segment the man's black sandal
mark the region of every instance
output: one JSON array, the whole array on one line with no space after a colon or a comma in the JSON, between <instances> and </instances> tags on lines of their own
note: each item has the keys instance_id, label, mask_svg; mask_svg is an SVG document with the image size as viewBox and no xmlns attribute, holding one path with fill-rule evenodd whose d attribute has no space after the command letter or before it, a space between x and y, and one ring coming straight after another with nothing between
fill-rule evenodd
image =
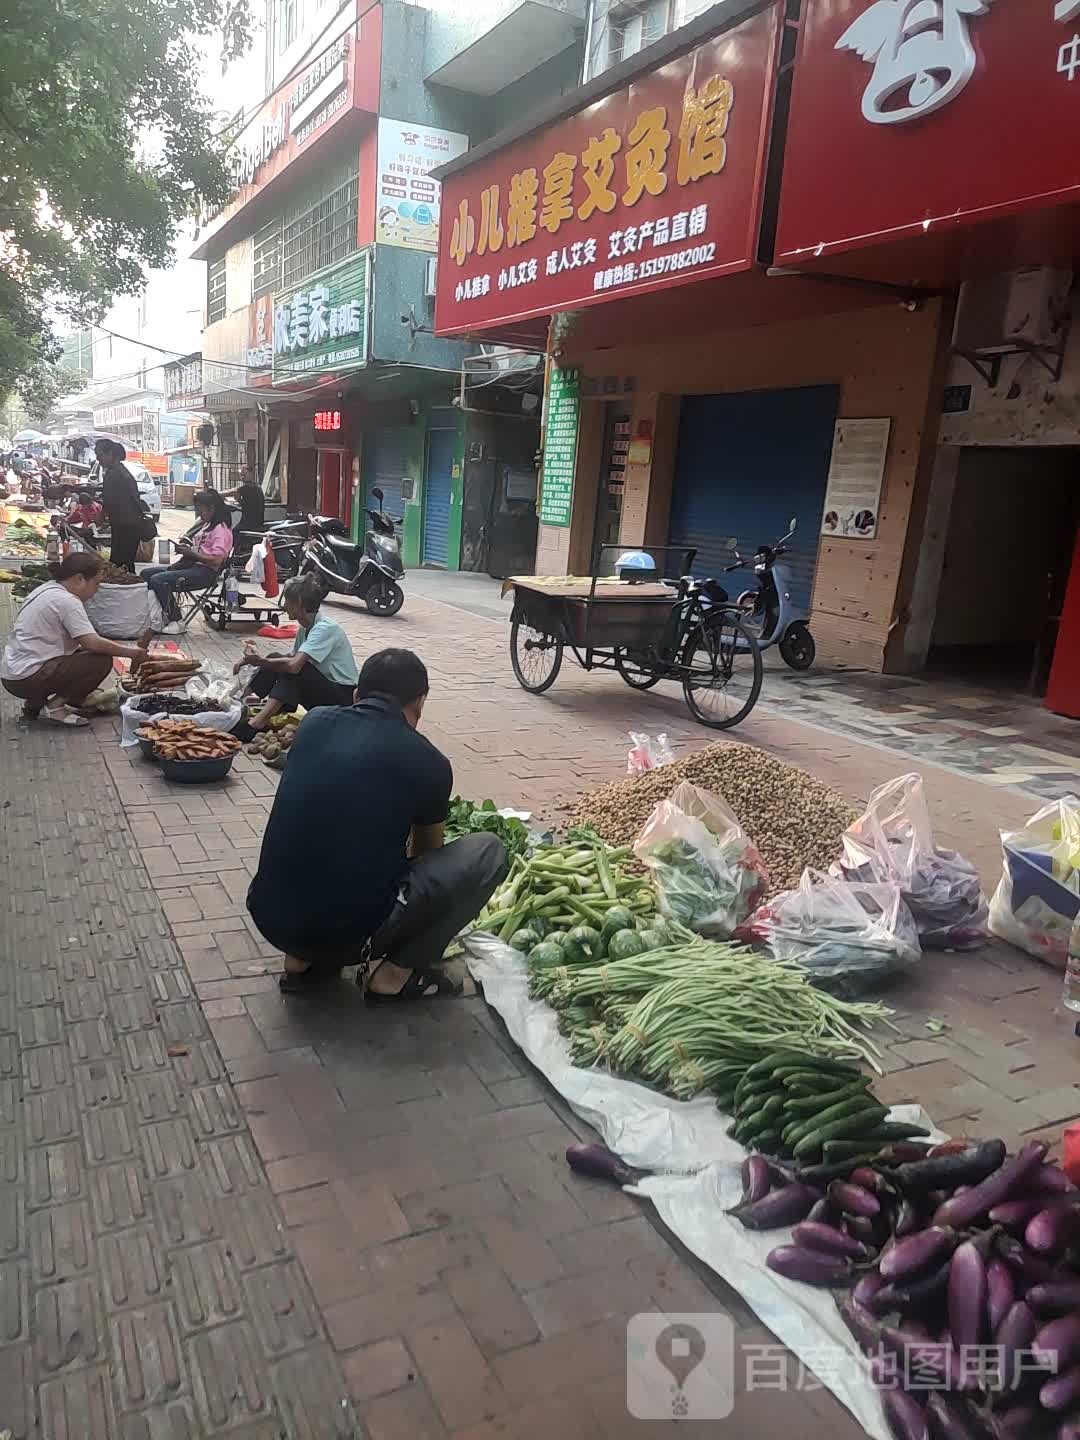
<instances>
[{"instance_id":1,"label":"man's black sandal","mask_svg":"<svg viewBox=\"0 0 1080 1440\"><path fill-rule=\"evenodd\" d=\"M388 1003L409 1003L439 997L457 997L463 993L463 985L447 976L443 971L421 969L412 971L408 979L399 991L392 993L383 993L371 990L370 985L364 991L365 1003L369 1005Z\"/></svg>"}]
</instances>

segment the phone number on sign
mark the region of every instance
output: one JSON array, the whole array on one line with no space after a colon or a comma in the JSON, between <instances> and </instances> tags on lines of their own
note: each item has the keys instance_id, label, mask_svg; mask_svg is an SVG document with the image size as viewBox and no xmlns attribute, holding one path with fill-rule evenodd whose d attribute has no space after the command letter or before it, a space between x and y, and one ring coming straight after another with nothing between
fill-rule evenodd
<instances>
[{"instance_id":1,"label":"phone number on sign","mask_svg":"<svg viewBox=\"0 0 1080 1440\"><path fill-rule=\"evenodd\" d=\"M711 263L716 257L716 243L709 243L692 247L676 252L651 258L637 262L631 262L596 271L594 275L594 290L599 291L658 276L682 271L699 265Z\"/></svg>"}]
</instances>

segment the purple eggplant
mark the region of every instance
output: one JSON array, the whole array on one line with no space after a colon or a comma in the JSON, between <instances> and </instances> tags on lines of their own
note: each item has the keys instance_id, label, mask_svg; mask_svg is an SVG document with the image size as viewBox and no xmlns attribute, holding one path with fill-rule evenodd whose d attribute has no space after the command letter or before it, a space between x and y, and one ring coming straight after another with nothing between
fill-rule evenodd
<instances>
[{"instance_id":1,"label":"purple eggplant","mask_svg":"<svg viewBox=\"0 0 1080 1440\"><path fill-rule=\"evenodd\" d=\"M774 1250L767 1256L766 1263L770 1269L786 1278L817 1286L834 1286L850 1281L852 1267L848 1261L797 1246L783 1246Z\"/></svg>"},{"instance_id":2,"label":"purple eggplant","mask_svg":"<svg viewBox=\"0 0 1080 1440\"><path fill-rule=\"evenodd\" d=\"M1041 1422L1045 1417L1037 1405L1024 1403L1011 1406L1005 1411L997 1411L990 1422L989 1431L992 1440L1029 1440L1032 1435L1041 1429Z\"/></svg>"},{"instance_id":3,"label":"purple eggplant","mask_svg":"<svg viewBox=\"0 0 1080 1440\"><path fill-rule=\"evenodd\" d=\"M930 1423L930 1430L935 1440L979 1440L980 1433L964 1402L935 1391L929 1398L927 1405Z\"/></svg>"},{"instance_id":4,"label":"purple eggplant","mask_svg":"<svg viewBox=\"0 0 1080 1440\"><path fill-rule=\"evenodd\" d=\"M1032 1254L1026 1248L1018 1239L999 1233L994 1237L994 1250L1021 1279L1025 1285L1031 1285L1056 1282L1062 1277L1058 1267Z\"/></svg>"},{"instance_id":5,"label":"purple eggplant","mask_svg":"<svg viewBox=\"0 0 1080 1440\"><path fill-rule=\"evenodd\" d=\"M1080 1365L1076 1365L1046 1381L1042 1386L1039 1393L1040 1402L1044 1409L1056 1412L1068 1409L1080 1400Z\"/></svg>"},{"instance_id":6,"label":"purple eggplant","mask_svg":"<svg viewBox=\"0 0 1080 1440\"><path fill-rule=\"evenodd\" d=\"M922 1158L900 1165L891 1175L906 1193L921 1193L941 1189L953 1192L959 1187L977 1185L998 1170L1004 1162L1007 1154L1003 1140L993 1140L954 1153L933 1158Z\"/></svg>"},{"instance_id":7,"label":"purple eggplant","mask_svg":"<svg viewBox=\"0 0 1080 1440\"><path fill-rule=\"evenodd\" d=\"M908 1327L883 1326L881 1330L881 1344L885 1349L903 1357L906 1382L911 1389L950 1389L956 1391L970 1387L960 1355L948 1342L929 1340Z\"/></svg>"},{"instance_id":8,"label":"purple eggplant","mask_svg":"<svg viewBox=\"0 0 1080 1440\"><path fill-rule=\"evenodd\" d=\"M1062 1276L1060 1280L1054 1283L1043 1283L1032 1286L1028 1291L1026 1297L1027 1302L1038 1315L1066 1315L1080 1310L1080 1278Z\"/></svg>"},{"instance_id":9,"label":"purple eggplant","mask_svg":"<svg viewBox=\"0 0 1080 1440\"><path fill-rule=\"evenodd\" d=\"M875 1294L869 1303L869 1307L875 1314L886 1314L896 1309L908 1317L910 1311L918 1313L937 1303L948 1290L951 1262L947 1260L927 1274L921 1274L885 1286Z\"/></svg>"},{"instance_id":10,"label":"purple eggplant","mask_svg":"<svg viewBox=\"0 0 1080 1440\"><path fill-rule=\"evenodd\" d=\"M987 1282L988 1288L987 1309L988 1323L991 1334L995 1334L1002 1320L1016 1298L1016 1286L1013 1273L1002 1259L994 1256L987 1265Z\"/></svg>"},{"instance_id":11,"label":"purple eggplant","mask_svg":"<svg viewBox=\"0 0 1080 1440\"><path fill-rule=\"evenodd\" d=\"M1077 1187L1060 1166L1053 1163L1044 1163L1034 1175L1027 1186L1028 1191L1033 1195L1051 1193L1061 1194L1075 1192Z\"/></svg>"},{"instance_id":12,"label":"purple eggplant","mask_svg":"<svg viewBox=\"0 0 1080 1440\"><path fill-rule=\"evenodd\" d=\"M742 1204L752 1204L764 1198L772 1187L772 1178L769 1163L762 1155L750 1155L744 1160L741 1171L742 1181Z\"/></svg>"},{"instance_id":13,"label":"purple eggplant","mask_svg":"<svg viewBox=\"0 0 1080 1440\"><path fill-rule=\"evenodd\" d=\"M897 1242L881 1260L879 1266L880 1272L885 1280L893 1282L926 1270L952 1253L960 1241L960 1236L950 1229L935 1226Z\"/></svg>"},{"instance_id":14,"label":"purple eggplant","mask_svg":"<svg viewBox=\"0 0 1080 1440\"><path fill-rule=\"evenodd\" d=\"M874 1221L864 1216L845 1216L842 1223L845 1232L869 1248L876 1248L877 1232Z\"/></svg>"},{"instance_id":15,"label":"purple eggplant","mask_svg":"<svg viewBox=\"0 0 1080 1440\"><path fill-rule=\"evenodd\" d=\"M888 1145L875 1156L874 1163L893 1168L926 1158L929 1148L927 1143L912 1141L897 1141Z\"/></svg>"},{"instance_id":16,"label":"purple eggplant","mask_svg":"<svg viewBox=\"0 0 1080 1440\"><path fill-rule=\"evenodd\" d=\"M954 1345L959 1349L979 1344L984 1329L987 1305L988 1285L985 1260L973 1243L967 1240L957 1248L952 1257L948 1285L948 1309L949 1323Z\"/></svg>"},{"instance_id":17,"label":"purple eggplant","mask_svg":"<svg viewBox=\"0 0 1080 1440\"><path fill-rule=\"evenodd\" d=\"M852 1171L848 1178L849 1183L858 1186L871 1192L880 1198L895 1195L895 1188L881 1172L867 1165L863 1165Z\"/></svg>"},{"instance_id":18,"label":"purple eggplant","mask_svg":"<svg viewBox=\"0 0 1080 1440\"><path fill-rule=\"evenodd\" d=\"M852 1293L852 1299L859 1305L866 1306L870 1304L877 1293L885 1287L885 1281L877 1270L868 1270L857 1282Z\"/></svg>"},{"instance_id":19,"label":"purple eggplant","mask_svg":"<svg viewBox=\"0 0 1080 1440\"><path fill-rule=\"evenodd\" d=\"M838 1304L839 1313L844 1323L864 1353L869 1354L877 1349L881 1343L881 1329L875 1317L851 1294Z\"/></svg>"},{"instance_id":20,"label":"purple eggplant","mask_svg":"<svg viewBox=\"0 0 1080 1440\"><path fill-rule=\"evenodd\" d=\"M565 1159L575 1173L607 1181L620 1186L635 1184L641 1177L641 1173L626 1164L609 1148L599 1143L573 1144L566 1149Z\"/></svg>"},{"instance_id":21,"label":"purple eggplant","mask_svg":"<svg viewBox=\"0 0 1080 1440\"><path fill-rule=\"evenodd\" d=\"M845 1215L874 1219L881 1213L881 1203L877 1196L861 1186L842 1181L833 1181L828 1188L828 1197L835 1207Z\"/></svg>"},{"instance_id":22,"label":"purple eggplant","mask_svg":"<svg viewBox=\"0 0 1080 1440\"><path fill-rule=\"evenodd\" d=\"M947 1201L938 1208L932 1220L935 1226L965 1227L987 1215L989 1210L1023 1191L1031 1177L1042 1166L1048 1148L1044 1142L1031 1142L1012 1158L962 1196Z\"/></svg>"},{"instance_id":23,"label":"purple eggplant","mask_svg":"<svg viewBox=\"0 0 1080 1440\"><path fill-rule=\"evenodd\" d=\"M1055 1365L1059 1375L1080 1362L1080 1316L1070 1315L1049 1322L1041 1327L1035 1335L1031 1348L1039 1361Z\"/></svg>"},{"instance_id":24,"label":"purple eggplant","mask_svg":"<svg viewBox=\"0 0 1080 1440\"><path fill-rule=\"evenodd\" d=\"M929 1431L926 1410L910 1395L899 1389L885 1391L882 1396L883 1411L891 1434L895 1440L929 1440Z\"/></svg>"},{"instance_id":25,"label":"purple eggplant","mask_svg":"<svg viewBox=\"0 0 1080 1440\"><path fill-rule=\"evenodd\" d=\"M830 1224L835 1215L832 1205L827 1197L821 1197L812 1207L806 1218L808 1222L824 1224Z\"/></svg>"},{"instance_id":26,"label":"purple eggplant","mask_svg":"<svg viewBox=\"0 0 1080 1440\"><path fill-rule=\"evenodd\" d=\"M820 1191L798 1184L792 1184L769 1192L766 1196L751 1205L739 1207L732 1212L745 1228L753 1230L768 1230L790 1226L804 1220L820 1197Z\"/></svg>"},{"instance_id":27,"label":"purple eggplant","mask_svg":"<svg viewBox=\"0 0 1080 1440\"><path fill-rule=\"evenodd\" d=\"M1024 1242L1029 1249L1042 1256L1053 1255L1065 1249L1080 1231L1080 1197L1062 1196L1052 1201L1029 1221L1024 1232Z\"/></svg>"},{"instance_id":28,"label":"purple eggplant","mask_svg":"<svg viewBox=\"0 0 1080 1440\"><path fill-rule=\"evenodd\" d=\"M923 1226L923 1216L913 1200L909 1197L904 1197L896 1213L893 1229L893 1233L898 1239L902 1239L917 1232Z\"/></svg>"},{"instance_id":29,"label":"purple eggplant","mask_svg":"<svg viewBox=\"0 0 1080 1440\"><path fill-rule=\"evenodd\" d=\"M1080 1440L1080 1419L1075 1418L1066 1421L1061 1424L1056 1433L1056 1440Z\"/></svg>"},{"instance_id":30,"label":"purple eggplant","mask_svg":"<svg viewBox=\"0 0 1080 1440\"><path fill-rule=\"evenodd\" d=\"M1009 1309L994 1334L994 1345L999 1348L999 1383L1005 1392L1016 1390L1022 1375L1019 1357L1030 1349L1037 1332L1037 1323L1030 1307L1024 1301L1016 1301Z\"/></svg>"},{"instance_id":31,"label":"purple eggplant","mask_svg":"<svg viewBox=\"0 0 1080 1440\"><path fill-rule=\"evenodd\" d=\"M1046 1207L1048 1201L1045 1197L1031 1197L1007 1201L992 1208L988 1217L991 1223L1013 1232L1020 1232L1036 1214Z\"/></svg>"},{"instance_id":32,"label":"purple eggplant","mask_svg":"<svg viewBox=\"0 0 1080 1440\"><path fill-rule=\"evenodd\" d=\"M822 1254L859 1261L866 1261L869 1257L869 1252L863 1244L834 1227L808 1219L793 1227L792 1238L796 1245Z\"/></svg>"}]
</instances>

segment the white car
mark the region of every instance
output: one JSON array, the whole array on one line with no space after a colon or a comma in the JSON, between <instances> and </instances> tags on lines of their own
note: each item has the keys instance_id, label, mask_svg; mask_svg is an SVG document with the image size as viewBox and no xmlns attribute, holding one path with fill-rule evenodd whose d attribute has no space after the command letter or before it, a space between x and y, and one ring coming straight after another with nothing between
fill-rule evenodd
<instances>
[{"instance_id":1,"label":"white car","mask_svg":"<svg viewBox=\"0 0 1080 1440\"><path fill-rule=\"evenodd\" d=\"M161 499L158 484L150 473L140 462L126 461L127 467L135 478L140 496L155 519L160 519L161 511Z\"/></svg>"}]
</instances>

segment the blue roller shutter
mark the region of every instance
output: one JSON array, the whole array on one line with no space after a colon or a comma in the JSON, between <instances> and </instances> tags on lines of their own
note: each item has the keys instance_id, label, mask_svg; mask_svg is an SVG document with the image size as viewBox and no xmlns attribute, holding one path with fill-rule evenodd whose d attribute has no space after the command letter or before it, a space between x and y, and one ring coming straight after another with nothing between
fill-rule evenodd
<instances>
[{"instance_id":1,"label":"blue roller shutter","mask_svg":"<svg viewBox=\"0 0 1080 1440\"><path fill-rule=\"evenodd\" d=\"M697 547L694 571L699 577L718 576L732 558L726 541L735 536L740 553L749 556L760 543L771 543L784 534L793 515L798 528L788 558L793 570L792 598L798 607L809 612L839 392L838 387L824 386L683 398L670 521L670 544ZM753 574L738 570L722 580L733 596L753 582Z\"/></svg>"},{"instance_id":2,"label":"blue roller shutter","mask_svg":"<svg viewBox=\"0 0 1080 1440\"><path fill-rule=\"evenodd\" d=\"M423 564L444 567L448 566L450 508L451 504L452 470L458 439L458 430L433 430L428 433L428 460L424 491L423 514Z\"/></svg>"},{"instance_id":3,"label":"blue roller shutter","mask_svg":"<svg viewBox=\"0 0 1080 1440\"><path fill-rule=\"evenodd\" d=\"M370 493L373 488L381 488L384 493L383 507L390 514L403 518L402 479L407 473L414 433L411 427L377 428L372 435L373 460L371 465L367 505L378 510L378 502L372 498Z\"/></svg>"}]
</instances>

